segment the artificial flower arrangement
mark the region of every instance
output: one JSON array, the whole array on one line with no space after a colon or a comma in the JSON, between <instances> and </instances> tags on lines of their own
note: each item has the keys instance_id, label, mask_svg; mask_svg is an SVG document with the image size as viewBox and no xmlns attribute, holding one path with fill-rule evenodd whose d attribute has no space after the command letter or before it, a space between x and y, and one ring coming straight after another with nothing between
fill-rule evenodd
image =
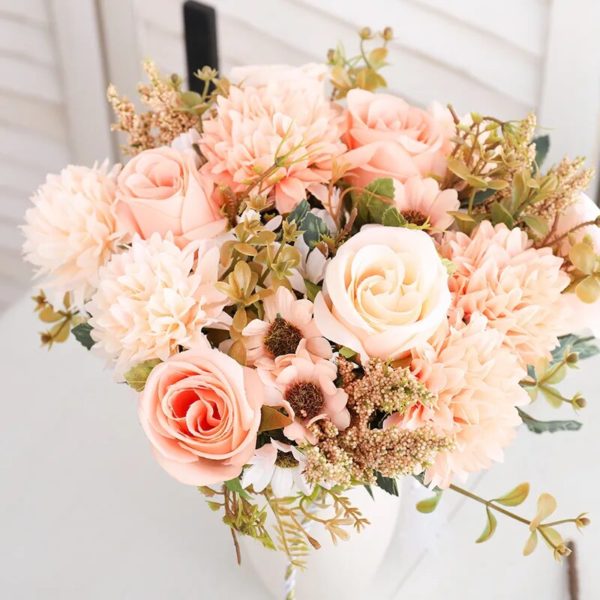
<instances>
[{"instance_id":1,"label":"artificial flower arrangement","mask_svg":"<svg viewBox=\"0 0 600 600\"><path fill-rule=\"evenodd\" d=\"M301 566L309 546L318 547L318 530L337 541L369 524L344 493L353 486L379 487L395 495L400 476L417 477L434 495L417 506L422 512L432 511L447 488L484 504L488 520L480 542L494 534L497 512L525 523L529 534L523 553L530 554L542 538L558 558L570 552L556 526L589 524L586 515L552 521L556 500L541 493L536 514L526 518L512 511L529 495L528 483L489 501L458 486L469 475L497 462L522 423L535 433L579 429L577 420L536 420L525 406L543 397L553 406L585 407L582 396L566 397L556 386L578 361L599 352L592 338L577 335L586 328L600 334L600 211L583 192L592 177L580 158L541 170L549 138L535 137L535 116L509 122L475 113L460 118L451 107L415 108L397 96L379 92L391 30L375 34L367 29L360 32L360 55L348 58L341 47L329 53L327 63L300 67L264 66L234 68L228 81L207 67L195 74L205 83L203 93L184 91L180 77L162 78L151 62L145 66L151 83L139 87L148 111L140 113L111 87L107 95L118 117L114 129L126 135L126 165L69 166L40 187L26 216L24 254L44 278L44 292L35 298L40 319L50 324L41 341L49 347L70 335L108 360L117 378L139 391L139 417L158 463L181 483L197 487L234 535L245 535L286 553L292 567Z\"/></svg>"}]
</instances>

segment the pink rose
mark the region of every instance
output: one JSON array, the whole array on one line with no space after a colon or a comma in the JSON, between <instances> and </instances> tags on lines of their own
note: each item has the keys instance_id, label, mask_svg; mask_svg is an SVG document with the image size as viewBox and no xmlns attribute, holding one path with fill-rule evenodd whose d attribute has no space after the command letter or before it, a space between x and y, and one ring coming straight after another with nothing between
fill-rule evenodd
<instances>
[{"instance_id":1,"label":"pink rose","mask_svg":"<svg viewBox=\"0 0 600 600\"><path fill-rule=\"evenodd\" d=\"M365 228L342 245L327 267L323 290L316 298L314 314L318 329L326 338L360 353L362 358L377 357L392 360L425 343L447 317L451 299L448 287L448 275L430 236L423 231L397 227L371 226Z\"/></svg>"},{"instance_id":2,"label":"pink rose","mask_svg":"<svg viewBox=\"0 0 600 600\"><path fill-rule=\"evenodd\" d=\"M227 222L221 213L218 203L214 200L212 180L198 171L192 151L182 152L170 147L161 147L144 151L131 159L120 173L117 184L117 215L124 227L146 239L156 232L163 236L168 232L172 232L178 245L182 246L193 240L214 237L225 230Z\"/></svg>"},{"instance_id":3,"label":"pink rose","mask_svg":"<svg viewBox=\"0 0 600 600\"><path fill-rule=\"evenodd\" d=\"M348 127L344 140L350 151L343 157L352 170L353 183L362 186L377 178L390 177L403 181L413 176L445 175L446 159L452 148L451 140L454 133L454 125L450 112L439 104L435 104L428 110L413 107L399 97L381 93L376 94L364 90L353 89L347 95L348 115Z\"/></svg>"},{"instance_id":4,"label":"pink rose","mask_svg":"<svg viewBox=\"0 0 600 600\"><path fill-rule=\"evenodd\" d=\"M596 337L600 338L600 300L592 303L586 303L580 300L575 293L565 293L563 297L565 306L564 310L568 316L565 320L569 325L567 333L575 332L590 329ZM556 236L562 235L579 224L597 219L600 214L600 209L587 195L582 193L577 201L571 205L559 219L556 230ZM589 236L593 244L596 253L600 255L600 226L590 225L576 230L572 235L574 242L580 241L584 236ZM560 245L559 250L563 256L567 256L571 247L571 242L567 236Z\"/></svg>"},{"instance_id":5,"label":"pink rose","mask_svg":"<svg viewBox=\"0 0 600 600\"><path fill-rule=\"evenodd\" d=\"M205 345L173 356L153 369L140 396L138 410L143 429L152 443L155 456L162 467L180 482L192 485L209 485L237 477L254 453L263 400L263 388L256 371L242 366L229 356Z\"/></svg>"}]
</instances>

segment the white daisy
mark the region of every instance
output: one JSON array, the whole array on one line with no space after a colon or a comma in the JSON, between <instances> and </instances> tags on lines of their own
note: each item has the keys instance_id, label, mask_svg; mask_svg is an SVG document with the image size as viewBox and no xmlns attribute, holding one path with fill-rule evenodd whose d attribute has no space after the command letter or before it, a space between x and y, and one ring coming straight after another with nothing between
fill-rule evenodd
<instances>
[{"instance_id":1,"label":"white daisy","mask_svg":"<svg viewBox=\"0 0 600 600\"><path fill-rule=\"evenodd\" d=\"M312 493L313 486L307 482L303 475L306 462L302 453L295 447L272 439L271 442L256 450L255 454L244 471L241 482L242 487L246 488L252 485L255 492L260 493L270 484L273 494L278 498L293 496L299 492L307 495Z\"/></svg>"}]
</instances>

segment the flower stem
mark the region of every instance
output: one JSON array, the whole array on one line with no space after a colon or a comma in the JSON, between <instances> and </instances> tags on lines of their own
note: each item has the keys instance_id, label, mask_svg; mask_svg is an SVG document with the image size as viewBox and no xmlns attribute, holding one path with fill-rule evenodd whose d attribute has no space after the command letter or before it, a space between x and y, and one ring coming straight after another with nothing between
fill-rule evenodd
<instances>
[{"instance_id":1,"label":"flower stem","mask_svg":"<svg viewBox=\"0 0 600 600\"><path fill-rule=\"evenodd\" d=\"M530 521L495 504L491 500L486 500L469 491L452 484L448 488L462 495L478 502L489 508L501 513L528 526L529 527L531 523Z\"/></svg>"},{"instance_id":2,"label":"flower stem","mask_svg":"<svg viewBox=\"0 0 600 600\"><path fill-rule=\"evenodd\" d=\"M566 238L572 233L582 228L589 226L596 225L597 219L587 221L583 222L575 226L561 235L550 241L545 243L545 245L550 247L554 246L559 242Z\"/></svg>"}]
</instances>

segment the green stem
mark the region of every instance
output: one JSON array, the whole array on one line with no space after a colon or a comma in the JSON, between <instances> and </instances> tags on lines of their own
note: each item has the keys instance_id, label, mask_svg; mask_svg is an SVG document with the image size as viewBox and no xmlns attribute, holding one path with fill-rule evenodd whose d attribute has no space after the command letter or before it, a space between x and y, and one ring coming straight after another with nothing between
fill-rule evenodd
<instances>
[{"instance_id":1,"label":"green stem","mask_svg":"<svg viewBox=\"0 0 600 600\"><path fill-rule=\"evenodd\" d=\"M531 523L530 521L497 505L492 502L494 501L486 500L469 491L452 484L448 488L462 495L482 504L488 508L492 509L526 525L529 527Z\"/></svg>"}]
</instances>

